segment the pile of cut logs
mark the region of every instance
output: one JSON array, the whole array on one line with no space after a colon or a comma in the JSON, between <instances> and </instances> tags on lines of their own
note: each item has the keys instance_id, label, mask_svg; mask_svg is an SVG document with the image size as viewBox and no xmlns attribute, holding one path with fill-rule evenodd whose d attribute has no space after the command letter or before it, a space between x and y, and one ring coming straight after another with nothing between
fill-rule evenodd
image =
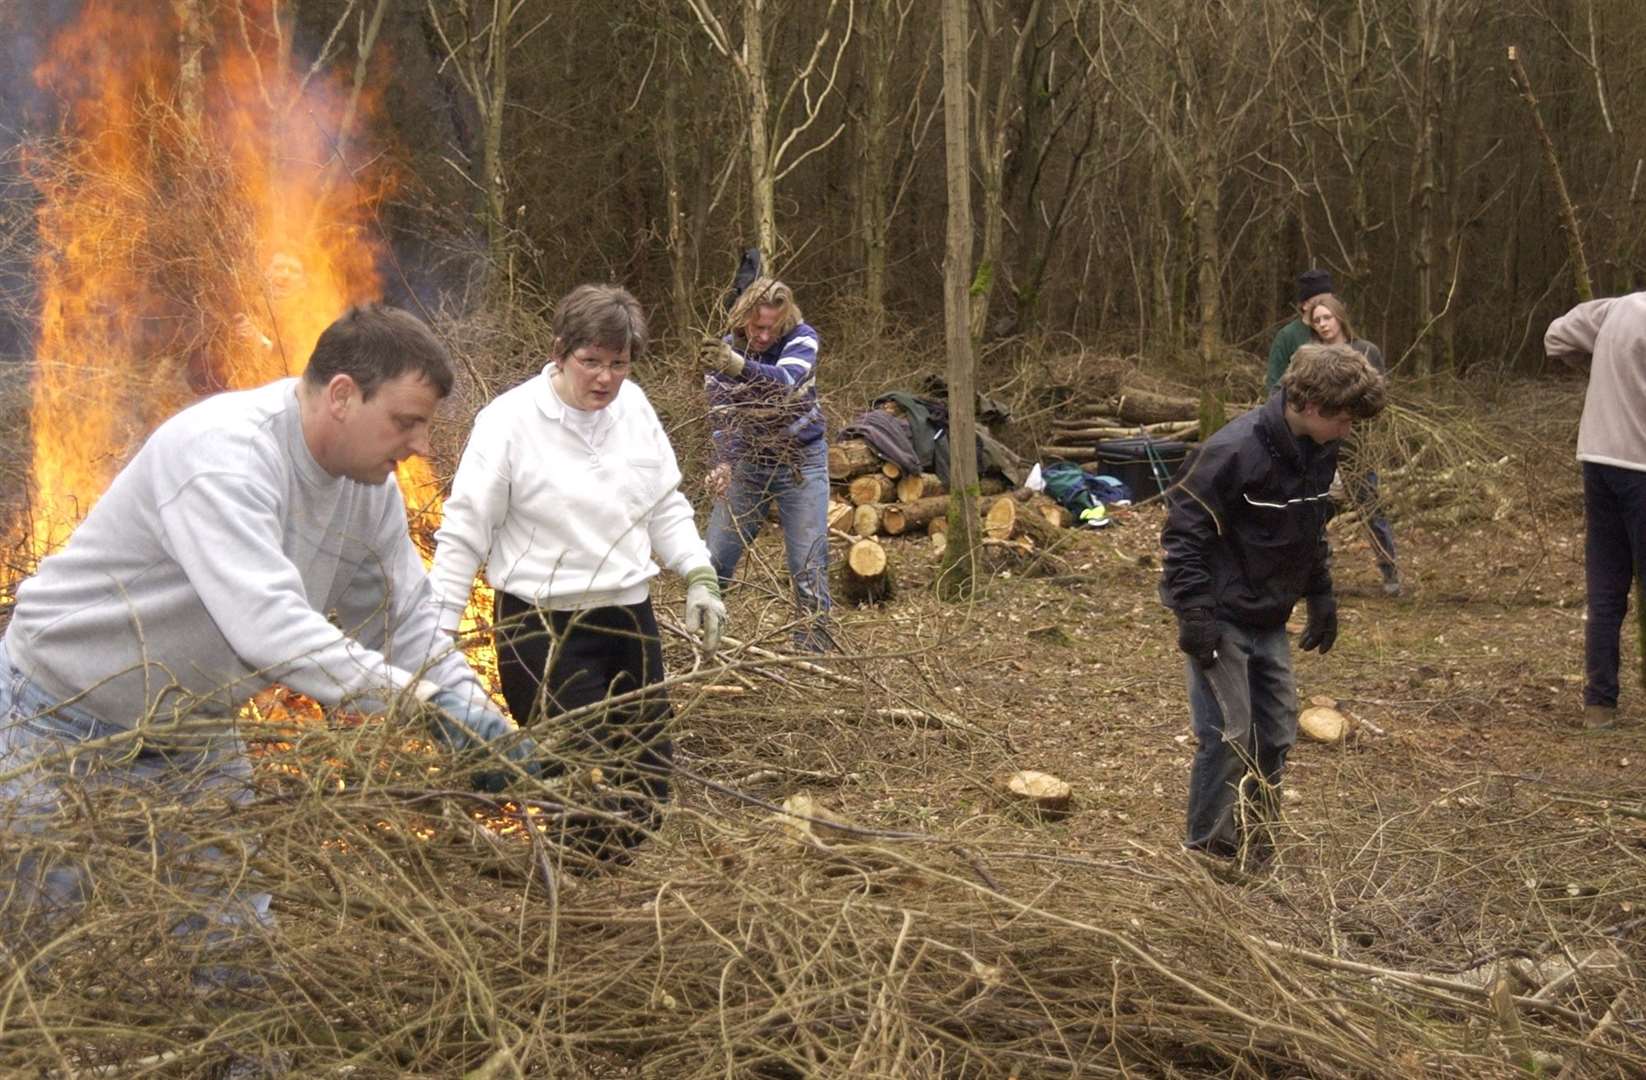
<instances>
[{"instance_id":1,"label":"pile of cut logs","mask_svg":"<svg viewBox=\"0 0 1646 1080\"><path fill-rule=\"evenodd\" d=\"M877 537L928 535L935 551L943 545L948 524L949 496L935 474L904 474L896 464L882 460L867 441L848 440L829 446L828 465L833 488L829 510L830 532L851 543L844 566L846 599L853 603L878 602L891 595L890 559ZM981 497L978 501L985 543L1025 554L1048 547L1056 537L1056 530L1071 525L1071 514L1050 497L1023 489L1009 491L1006 481L991 477L980 481Z\"/></svg>"},{"instance_id":2,"label":"pile of cut logs","mask_svg":"<svg viewBox=\"0 0 1646 1080\"><path fill-rule=\"evenodd\" d=\"M1133 437L1144 434L1157 439L1193 439L1199 429L1199 403L1193 399L1179 398L1139 389L1123 389L1117 396L1106 400L1088 403L1072 402L1061 409L1052 423L1052 443L1040 447L1044 457L1080 462L1098 461L1097 444L1105 440Z\"/></svg>"}]
</instances>

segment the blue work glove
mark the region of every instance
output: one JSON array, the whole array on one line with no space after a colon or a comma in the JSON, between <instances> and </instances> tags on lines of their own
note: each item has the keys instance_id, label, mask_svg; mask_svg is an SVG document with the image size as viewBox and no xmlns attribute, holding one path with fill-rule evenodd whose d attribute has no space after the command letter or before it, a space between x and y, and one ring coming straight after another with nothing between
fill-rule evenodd
<instances>
[{"instance_id":1,"label":"blue work glove","mask_svg":"<svg viewBox=\"0 0 1646 1080\"><path fill-rule=\"evenodd\" d=\"M502 757L519 765L528 774L536 778L542 773L536 745L529 736L517 733L517 727L495 709L480 690L444 689L433 695L428 702L435 708L434 725L437 738L461 756L496 754L490 744L507 739L507 744L501 751ZM514 774L511 770L498 768L477 772L473 782L476 790L494 794L504 792Z\"/></svg>"},{"instance_id":2,"label":"blue work glove","mask_svg":"<svg viewBox=\"0 0 1646 1080\"><path fill-rule=\"evenodd\" d=\"M1333 595L1329 593L1306 596L1307 612L1307 621L1299 643L1300 650L1316 650L1323 655L1331 650L1338 634L1337 604Z\"/></svg>"},{"instance_id":3,"label":"blue work glove","mask_svg":"<svg viewBox=\"0 0 1646 1080\"><path fill-rule=\"evenodd\" d=\"M1216 649L1220 639L1220 633L1213 611L1208 607L1198 606L1188 608L1178 612L1178 647L1203 669L1212 667L1216 660Z\"/></svg>"},{"instance_id":4,"label":"blue work glove","mask_svg":"<svg viewBox=\"0 0 1646 1080\"><path fill-rule=\"evenodd\" d=\"M726 617L726 609L721 598L717 577L713 569L704 567L691 571L687 576L686 612L685 625L688 633L701 634L704 653L711 656L717 651Z\"/></svg>"}]
</instances>

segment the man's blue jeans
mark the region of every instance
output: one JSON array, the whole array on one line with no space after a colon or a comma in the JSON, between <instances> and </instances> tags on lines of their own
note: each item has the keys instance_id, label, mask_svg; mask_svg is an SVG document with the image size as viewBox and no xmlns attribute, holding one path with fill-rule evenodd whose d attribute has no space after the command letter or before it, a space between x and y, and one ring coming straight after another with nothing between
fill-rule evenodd
<instances>
[{"instance_id":1,"label":"man's blue jeans","mask_svg":"<svg viewBox=\"0 0 1646 1080\"><path fill-rule=\"evenodd\" d=\"M43 930L81 908L95 882L95 861L62 840L57 827L59 815L77 815L93 799L111 795L166 811L200 805L190 813L207 816L212 807L242 805L252 797L250 764L231 720L182 733L157 730L153 736L109 723L71 705L64 705L15 669L0 641L0 931L15 951L20 941L17 928L35 924ZM249 928L271 926L270 894L229 889L226 882L242 877L244 858L232 858L217 844L198 846L180 832L162 829L137 842L151 844L162 886L195 896L198 901L168 914L178 935L204 934L199 944L210 949L226 945ZM222 977L217 965L196 969L208 982ZM256 842L247 840L246 855Z\"/></svg>"},{"instance_id":2,"label":"man's blue jeans","mask_svg":"<svg viewBox=\"0 0 1646 1080\"><path fill-rule=\"evenodd\" d=\"M1298 705L1288 639L1284 626L1262 629L1220 621L1219 653L1230 653L1244 668L1252 723L1245 739L1235 742L1225 741L1225 717L1202 670L1192 658L1186 660L1193 731L1199 743L1191 771L1187 819L1187 847L1226 856L1236 855L1244 838L1240 824L1241 783L1246 782L1250 796L1245 812L1272 819L1277 809L1275 795L1289 750L1296 742Z\"/></svg>"},{"instance_id":3,"label":"man's blue jeans","mask_svg":"<svg viewBox=\"0 0 1646 1080\"><path fill-rule=\"evenodd\" d=\"M832 605L828 581L828 544L827 521L829 486L826 441L821 438L799 449L798 460L773 463L742 461L734 464L728 492L715 505L708 525L707 544L722 590L729 584L747 545L754 540L766 518L771 501L776 500L784 539L787 565L802 623L793 635L797 647L805 651L827 651L833 648L827 617Z\"/></svg>"},{"instance_id":4,"label":"man's blue jeans","mask_svg":"<svg viewBox=\"0 0 1646 1080\"><path fill-rule=\"evenodd\" d=\"M1582 465L1586 523L1585 562L1587 617L1585 632L1585 705L1617 706L1619 694L1620 635L1629 602L1629 594L1635 580L1646 580L1646 472L1584 461Z\"/></svg>"}]
</instances>

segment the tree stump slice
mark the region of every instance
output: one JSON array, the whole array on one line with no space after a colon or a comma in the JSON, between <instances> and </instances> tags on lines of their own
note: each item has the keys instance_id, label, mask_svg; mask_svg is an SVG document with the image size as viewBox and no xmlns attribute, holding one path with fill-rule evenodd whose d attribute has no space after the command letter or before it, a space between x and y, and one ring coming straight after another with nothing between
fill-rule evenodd
<instances>
[{"instance_id":1,"label":"tree stump slice","mask_svg":"<svg viewBox=\"0 0 1646 1080\"><path fill-rule=\"evenodd\" d=\"M1042 493L1037 493L1030 498L1029 503L1047 522L1059 529L1068 528L1073 524L1074 516L1068 509L1054 499Z\"/></svg>"},{"instance_id":2,"label":"tree stump slice","mask_svg":"<svg viewBox=\"0 0 1646 1080\"><path fill-rule=\"evenodd\" d=\"M1014 802L1027 808L1045 820L1053 820L1066 816L1072 808L1072 788L1068 783L1050 774L1034 770L1020 770L1009 775L1001 781L1001 789Z\"/></svg>"},{"instance_id":3,"label":"tree stump slice","mask_svg":"<svg viewBox=\"0 0 1646 1080\"><path fill-rule=\"evenodd\" d=\"M1016 530L1019 516L1019 504L1014 500L1004 496L993 501L984 513L984 533L987 538L1002 540L1009 539Z\"/></svg>"},{"instance_id":4,"label":"tree stump slice","mask_svg":"<svg viewBox=\"0 0 1646 1080\"><path fill-rule=\"evenodd\" d=\"M1341 743L1353 730L1353 724L1344 714L1329 706L1315 705L1299 713L1298 724L1300 733L1313 741L1333 745Z\"/></svg>"},{"instance_id":5,"label":"tree stump slice","mask_svg":"<svg viewBox=\"0 0 1646 1080\"><path fill-rule=\"evenodd\" d=\"M883 546L873 539L865 538L856 541L850 548L845 563L843 596L849 603L877 605L889 598L893 589L888 556Z\"/></svg>"},{"instance_id":6,"label":"tree stump slice","mask_svg":"<svg viewBox=\"0 0 1646 1080\"><path fill-rule=\"evenodd\" d=\"M881 506L876 504L865 504L854 507L853 532L860 537L871 537L879 534L881 530Z\"/></svg>"}]
</instances>

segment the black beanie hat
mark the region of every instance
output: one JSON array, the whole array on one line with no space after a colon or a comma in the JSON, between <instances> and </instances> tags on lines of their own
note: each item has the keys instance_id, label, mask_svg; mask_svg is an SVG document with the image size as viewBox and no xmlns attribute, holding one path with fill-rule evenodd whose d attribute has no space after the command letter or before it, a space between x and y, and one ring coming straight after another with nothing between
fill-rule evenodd
<instances>
[{"instance_id":1,"label":"black beanie hat","mask_svg":"<svg viewBox=\"0 0 1646 1080\"><path fill-rule=\"evenodd\" d=\"M1298 275L1297 282L1297 303L1301 304L1318 295L1335 292L1330 271L1319 269L1309 269Z\"/></svg>"}]
</instances>

